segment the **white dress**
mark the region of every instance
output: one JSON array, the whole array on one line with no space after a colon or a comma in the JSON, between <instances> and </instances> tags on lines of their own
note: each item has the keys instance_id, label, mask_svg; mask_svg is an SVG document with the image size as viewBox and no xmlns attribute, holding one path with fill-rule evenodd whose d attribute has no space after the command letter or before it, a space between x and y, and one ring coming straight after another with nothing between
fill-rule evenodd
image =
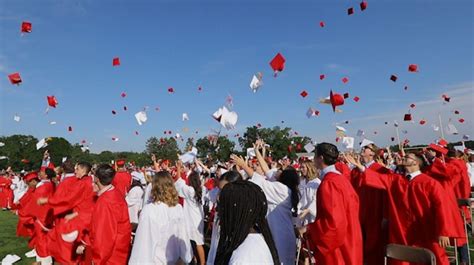
<instances>
[{"instance_id":1,"label":"white dress","mask_svg":"<svg viewBox=\"0 0 474 265\"><path fill-rule=\"evenodd\" d=\"M228 264L235 265L248 265L246 264L255 265L274 264L272 256L269 248L261 234L254 233L250 233L238 248L234 250L234 251Z\"/></svg>"},{"instance_id":2,"label":"white dress","mask_svg":"<svg viewBox=\"0 0 474 265\"><path fill-rule=\"evenodd\" d=\"M304 217L303 224L306 225L315 221L316 215L316 198L317 190L321 182L320 179L316 178L312 180L305 183L305 185L300 202L300 210L301 210L309 209L309 213Z\"/></svg>"},{"instance_id":3,"label":"white dress","mask_svg":"<svg viewBox=\"0 0 474 265\"><path fill-rule=\"evenodd\" d=\"M179 178L175 183L176 190L177 190L180 197L184 198L184 207L185 222L188 229L188 233L191 240L195 241L197 245L204 245L204 213L202 205L197 202L194 197L195 191L193 187L187 185L183 179Z\"/></svg>"},{"instance_id":4,"label":"white dress","mask_svg":"<svg viewBox=\"0 0 474 265\"><path fill-rule=\"evenodd\" d=\"M285 185L277 181L272 182L267 180L262 176L256 173L251 177L251 181L260 186L264 192L266 196L268 204L268 209L267 218L278 253L281 264L295 264L296 254L296 239L291 208L292 210L291 199L291 190Z\"/></svg>"},{"instance_id":5,"label":"white dress","mask_svg":"<svg viewBox=\"0 0 474 265\"><path fill-rule=\"evenodd\" d=\"M139 213L142 208L143 201L144 191L141 187L137 186L134 186L128 193L125 198L128 206L129 217L131 223L138 223L139 219L138 220Z\"/></svg>"},{"instance_id":6,"label":"white dress","mask_svg":"<svg viewBox=\"0 0 474 265\"><path fill-rule=\"evenodd\" d=\"M129 263L134 265L169 264L176 264L179 258L186 263L192 262L192 250L189 237L184 223L186 218L184 215L183 208L179 204L173 207L158 202L145 205L141 213L137 230Z\"/></svg>"}]
</instances>

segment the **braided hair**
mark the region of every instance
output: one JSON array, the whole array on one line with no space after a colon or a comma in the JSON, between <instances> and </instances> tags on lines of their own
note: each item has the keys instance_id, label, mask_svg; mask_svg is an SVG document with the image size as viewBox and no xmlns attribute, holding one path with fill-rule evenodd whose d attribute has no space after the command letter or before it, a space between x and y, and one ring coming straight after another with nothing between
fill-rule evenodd
<instances>
[{"instance_id":1,"label":"braided hair","mask_svg":"<svg viewBox=\"0 0 474 265\"><path fill-rule=\"evenodd\" d=\"M251 182L240 180L228 184L222 189L219 199L219 210L218 215L220 220L220 234L219 243L217 249L215 264L220 265L228 264L234 251L238 248L247 237L252 229L262 234L263 237L270 250L274 264L280 264L279 258L273 238L266 218L267 210L267 201L265 195L259 186Z\"/></svg>"},{"instance_id":2,"label":"braided hair","mask_svg":"<svg viewBox=\"0 0 474 265\"><path fill-rule=\"evenodd\" d=\"M194 171L192 171L188 178L189 182L189 185L194 189L195 193L194 197L195 201L199 204L202 204L202 187L200 177L198 172Z\"/></svg>"},{"instance_id":3,"label":"braided hair","mask_svg":"<svg viewBox=\"0 0 474 265\"><path fill-rule=\"evenodd\" d=\"M298 188L298 187L300 183L300 179L295 169L291 167L287 169L283 170L279 177L278 181L285 185L290 189L291 193L291 201L292 209L291 209L293 217L297 217L298 213L298 205L300 198L300 192Z\"/></svg>"}]
</instances>

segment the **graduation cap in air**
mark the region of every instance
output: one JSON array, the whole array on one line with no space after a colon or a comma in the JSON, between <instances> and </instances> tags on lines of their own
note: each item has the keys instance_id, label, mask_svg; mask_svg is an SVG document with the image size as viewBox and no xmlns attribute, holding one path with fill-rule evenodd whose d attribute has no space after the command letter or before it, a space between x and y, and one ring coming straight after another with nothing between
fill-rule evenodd
<instances>
[{"instance_id":1,"label":"graduation cap in air","mask_svg":"<svg viewBox=\"0 0 474 265\"><path fill-rule=\"evenodd\" d=\"M391 81L396 82L398 78L396 75L391 75L390 78Z\"/></svg>"},{"instance_id":2,"label":"graduation cap in air","mask_svg":"<svg viewBox=\"0 0 474 265\"><path fill-rule=\"evenodd\" d=\"M20 122L21 118L19 115L14 115L14 119L13 117L14 121L19 122Z\"/></svg>"},{"instance_id":3,"label":"graduation cap in air","mask_svg":"<svg viewBox=\"0 0 474 265\"><path fill-rule=\"evenodd\" d=\"M351 7L347 9L347 13L348 15L352 15L354 13L354 9L355 8Z\"/></svg>"},{"instance_id":4,"label":"graduation cap in air","mask_svg":"<svg viewBox=\"0 0 474 265\"><path fill-rule=\"evenodd\" d=\"M413 102L411 105L410 103L410 108L415 108L416 106Z\"/></svg>"},{"instance_id":5,"label":"graduation cap in air","mask_svg":"<svg viewBox=\"0 0 474 265\"><path fill-rule=\"evenodd\" d=\"M321 74L319 78L321 79L319 80L321 80L325 79L325 75L323 74Z\"/></svg>"},{"instance_id":6,"label":"graduation cap in air","mask_svg":"<svg viewBox=\"0 0 474 265\"><path fill-rule=\"evenodd\" d=\"M251 90L255 93L257 92L259 88L263 85L262 76L264 76L260 72L254 75L253 76L250 85Z\"/></svg>"},{"instance_id":7,"label":"graduation cap in air","mask_svg":"<svg viewBox=\"0 0 474 265\"><path fill-rule=\"evenodd\" d=\"M343 94L344 99L345 99L349 98L350 94L349 96L349 92L348 94L347 92Z\"/></svg>"},{"instance_id":8,"label":"graduation cap in air","mask_svg":"<svg viewBox=\"0 0 474 265\"><path fill-rule=\"evenodd\" d=\"M40 140L36 145L36 149L38 150L42 148L47 147L48 143L47 144L46 138L44 138Z\"/></svg>"},{"instance_id":9,"label":"graduation cap in air","mask_svg":"<svg viewBox=\"0 0 474 265\"><path fill-rule=\"evenodd\" d=\"M27 21L23 21L25 22L22 22L21 27L21 32L24 33L31 33L32 31L32 23Z\"/></svg>"},{"instance_id":10,"label":"graduation cap in air","mask_svg":"<svg viewBox=\"0 0 474 265\"><path fill-rule=\"evenodd\" d=\"M363 11L367 8L368 4L366 1L362 1L360 4L360 8L362 12Z\"/></svg>"},{"instance_id":11,"label":"graduation cap in air","mask_svg":"<svg viewBox=\"0 0 474 265\"><path fill-rule=\"evenodd\" d=\"M404 121L412 121L412 115L409 113L408 113L404 115Z\"/></svg>"},{"instance_id":12,"label":"graduation cap in air","mask_svg":"<svg viewBox=\"0 0 474 265\"><path fill-rule=\"evenodd\" d=\"M189 119L189 117L187 113L183 113L182 116L182 121L188 121Z\"/></svg>"},{"instance_id":13,"label":"graduation cap in air","mask_svg":"<svg viewBox=\"0 0 474 265\"><path fill-rule=\"evenodd\" d=\"M352 137L343 137L342 139L342 143L346 149L353 149L354 147L354 138Z\"/></svg>"},{"instance_id":14,"label":"graduation cap in air","mask_svg":"<svg viewBox=\"0 0 474 265\"><path fill-rule=\"evenodd\" d=\"M174 88L171 87L167 89L168 93L171 93L169 94L174 93Z\"/></svg>"},{"instance_id":15,"label":"graduation cap in air","mask_svg":"<svg viewBox=\"0 0 474 265\"><path fill-rule=\"evenodd\" d=\"M315 110L315 109L311 107L307 110L306 115L309 118L316 116L320 115L319 114L319 111Z\"/></svg>"},{"instance_id":16,"label":"graduation cap in air","mask_svg":"<svg viewBox=\"0 0 474 265\"><path fill-rule=\"evenodd\" d=\"M337 111L336 110L336 107L344 104L344 100L343 96L337 93L333 93L332 89L330 92L330 102L332 106L333 112Z\"/></svg>"},{"instance_id":17,"label":"graduation cap in air","mask_svg":"<svg viewBox=\"0 0 474 265\"><path fill-rule=\"evenodd\" d=\"M147 120L147 115L145 111L140 111L136 113L135 116L136 119L138 124L140 125L144 124Z\"/></svg>"},{"instance_id":18,"label":"graduation cap in air","mask_svg":"<svg viewBox=\"0 0 474 265\"><path fill-rule=\"evenodd\" d=\"M47 96L47 102L49 107L56 108L56 107L58 104L58 102L55 96Z\"/></svg>"},{"instance_id":19,"label":"graduation cap in air","mask_svg":"<svg viewBox=\"0 0 474 265\"><path fill-rule=\"evenodd\" d=\"M72 126L68 126L68 131L70 132L74 131L73 130Z\"/></svg>"},{"instance_id":20,"label":"graduation cap in air","mask_svg":"<svg viewBox=\"0 0 474 265\"><path fill-rule=\"evenodd\" d=\"M114 110L112 110L112 114L115 115L116 115L116 111Z\"/></svg>"},{"instance_id":21,"label":"graduation cap in air","mask_svg":"<svg viewBox=\"0 0 474 265\"><path fill-rule=\"evenodd\" d=\"M356 96L352 99L356 102L357 102L361 99L357 96Z\"/></svg>"},{"instance_id":22,"label":"graduation cap in air","mask_svg":"<svg viewBox=\"0 0 474 265\"><path fill-rule=\"evenodd\" d=\"M281 54L282 53L279 53L271 60L270 65L274 72L276 77L278 72L280 72L284 70L286 60L285 59Z\"/></svg>"},{"instance_id":23,"label":"graduation cap in air","mask_svg":"<svg viewBox=\"0 0 474 265\"><path fill-rule=\"evenodd\" d=\"M127 106L124 106L123 109L125 111L127 111Z\"/></svg>"},{"instance_id":24,"label":"graduation cap in air","mask_svg":"<svg viewBox=\"0 0 474 265\"><path fill-rule=\"evenodd\" d=\"M465 120L462 118L461 117L458 121L461 123L464 123Z\"/></svg>"},{"instance_id":25,"label":"graduation cap in air","mask_svg":"<svg viewBox=\"0 0 474 265\"><path fill-rule=\"evenodd\" d=\"M119 138L117 137L113 137L111 138L113 142L114 140L115 142L119 141Z\"/></svg>"},{"instance_id":26,"label":"graduation cap in air","mask_svg":"<svg viewBox=\"0 0 474 265\"><path fill-rule=\"evenodd\" d=\"M121 95L122 98L124 98L128 95L124 92L122 92Z\"/></svg>"},{"instance_id":27,"label":"graduation cap in air","mask_svg":"<svg viewBox=\"0 0 474 265\"><path fill-rule=\"evenodd\" d=\"M408 71L411 72L418 72L418 65L414 64L410 64L408 67Z\"/></svg>"},{"instance_id":28,"label":"graduation cap in air","mask_svg":"<svg viewBox=\"0 0 474 265\"><path fill-rule=\"evenodd\" d=\"M325 27L325 22L324 21L320 21L319 25L320 25L321 28Z\"/></svg>"},{"instance_id":29,"label":"graduation cap in air","mask_svg":"<svg viewBox=\"0 0 474 265\"><path fill-rule=\"evenodd\" d=\"M460 113L457 109L456 111L455 109L454 114L460 114Z\"/></svg>"},{"instance_id":30,"label":"graduation cap in air","mask_svg":"<svg viewBox=\"0 0 474 265\"><path fill-rule=\"evenodd\" d=\"M438 153L440 153L444 155L446 155L448 153L448 149L445 148L441 145L433 143L430 143L428 146L428 148Z\"/></svg>"},{"instance_id":31,"label":"graduation cap in air","mask_svg":"<svg viewBox=\"0 0 474 265\"><path fill-rule=\"evenodd\" d=\"M22 80L19 73L17 72L15 73L13 73L9 75L8 76L9 79L12 85L13 84L19 85L22 81Z\"/></svg>"},{"instance_id":32,"label":"graduation cap in air","mask_svg":"<svg viewBox=\"0 0 474 265\"><path fill-rule=\"evenodd\" d=\"M451 123L449 123L446 128L446 132L447 134L456 135L458 134L458 131L456 127Z\"/></svg>"},{"instance_id":33,"label":"graduation cap in air","mask_svg":"<svg viewBox=\"0 0 474 265\"><path fill-rule=\"evenodd\" d=\"M225 128L229 130L234 128L238 120L238 117L237 113L233 111L229 111L225 105L212 114L213 118L217 121Z\"/></svg>"},{"instance_id":34,"label":"graduation cap in air","mask_svg":"<svg viewBox=\"0 0 474 265\"><path fill-rule=\"evenodd\" d=\"M427 121L423 119L419 121L419 123L420 125L424 125L426 122Z\"/></svg>"},{"instance_id":35,"label":"graduation cap in air","mask_svg":"<svg viewBox=\"0 0 474 265\"><path fill-rule=\"evenodd\" d=\"M408 86L405 86L404 89L406 92L408 90Z\"/></svg>"},{"instance_id":36,"label":"graduation cap in air","mask_svg":"<svg viewBox=\"0 0 474 265\"><path fill-rule=\"evenodd\" d=\"M342 82L345 84L350 80L346 77L344 77L343 79L342 77Z\"/></svg>"},{"instance_id":37,"label":"graduation cap in air","mask_svg":"<svg viewBox=\"0 0 474 265\"><path fill-rule=\"evenodd\" d=\"M120 58L119 57L115 57L114 59L113 57L113 63L112 61L113 66L120 66Z\"/></svg>"},{"instance_id":38,"label":"graduation cap in air","mask_svg":"<svg viewBox=\"0 0 474 265\"><path fill-rule=\"evenodd\" d=\"M444 94L443 93L442 98L443 98L445 102L450 102L450 98L451 99L448 95Z\"/></svg>"},{"instance_id":39,"label":"graduation cap in air","mask_svg":"<svg viewBox=\"0 0 474 265\"><path fill-rule=\"evenodd\" d=\"M308 92L305 90L304 90L299 94L304 98L308 96Z\"/></svg>"}]
</instances>

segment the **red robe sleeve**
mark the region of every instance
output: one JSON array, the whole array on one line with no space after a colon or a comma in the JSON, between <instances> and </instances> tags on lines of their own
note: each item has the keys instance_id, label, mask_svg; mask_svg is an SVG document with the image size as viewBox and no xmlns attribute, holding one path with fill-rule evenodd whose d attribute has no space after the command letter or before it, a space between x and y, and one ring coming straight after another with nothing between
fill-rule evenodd
<instances>
[{"instance_id":1,"label":"red robe sleeve","mask_svg":"<svg viewBox=\"0 0 474 265\"><path fill-rule=\"evenodd\" d=\"M362 182L363 184L374 188L386 190L389 190L392 183L392 177L388 174L383 174L369 168L367 168L362 174Z\"/></svg>"},{"instance_id":2,"label":"red robe sleeve","mask_svg":"<svg viewBox=\"0 0 474 265\"><path fill-rule=\"evenodd\" d=\"M344 209L342 192L333 182L329 181L320 186L318 192L318 196L325 199L319 201L318 213L318 217L315 222L309 225L309 235L312 243L318 248L319 252L323 255L341 246L343 243L348 225Z\"/></svg>"},{"instance_id":3,"label":"red robe sleeve","mask_svg":"<svg viewBox=\"0 0 474 265\"><path fill-rule=\"evenodd\" d=\"M58 215L66 212L72 210L75 206L79 204L83 198L83 194L84 190L80 186L81 182L77 181L74 179L67 179L59 185L53 196L48 199L48 203L54 210L54 215Z\"/></svg>"},{"instance_id":4,"label":"red robe sleeve","mask_svg":"<svg viewBox=\"0 0 474 265\"><path fill-rule=\"evenodd\" d=\"M351 170L348 165L344 163L339 161L340 162L336 162L335 165L336 170L338 171L345 177L350 181L351 181Z\"/></svg>"},{"instance_id":5,"label":"red robe sleeve","mask_svg":"<svg viewBox=\"0 0 474 265\"><path fill-rule=\"evenodd\" d=\"M436 227L435 231L437 236L452 236L450 232L449 225L450 221L448 221L447 215L451 213L445 199L447 195L445 194L444 190L440 184L436 183L436 185L432 186L432 192L430 192L430 200L434 206L436 218Z\"/></svg>"},{"instance_id":6,"label":"red robe sleeve","mask_svg":"<svg viewBox=\"0 0 474 265\"><path fill-rule=\"evenodd\" d=\"M117 221L110 206L106 202L102 201L97 203L94 212L92 223L92 227L93 235L91 239L92 248L93 254L93 262L98 265L102 264L106 264L108 260L112 254L115 242L115 236L117 233Z\"/></svg>"}]
</instances>

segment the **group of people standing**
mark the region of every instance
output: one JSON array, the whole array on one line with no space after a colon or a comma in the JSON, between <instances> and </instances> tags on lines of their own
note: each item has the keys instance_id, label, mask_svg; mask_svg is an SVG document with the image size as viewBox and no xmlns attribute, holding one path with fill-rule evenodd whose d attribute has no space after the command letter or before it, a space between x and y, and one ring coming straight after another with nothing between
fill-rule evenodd
<instances>
[{"instance_id":1,"label":"group of people standing","mask_svg":"<svg viewBox=\"0 0 474 265\"><path fill-rule=\"evenodd\" d=\"M383 264L385 246L390 243L421 247L431 250L435 254L438 264L449 264L444 247L454 244L459 250L461 264L467 264L468 257L467 238L464 221L470 222L471 214L465 206L458 206L458 199L469 199L471 190L470 169L473 152L447 148L440 143L409 153L379 149L374 142L362 141L360 152L340 152L334 144L326 143L316 144L314 156L291 161L288 157L275 162L267 154L267 145L259 139L254 145L254 156L244 158L234 154L225 162L202 162L198 159L185 163L178 159L175 164L152 156L153 165L140 169L120 159L113 164L92 165L86 162L73 163L67 159L60 167L55 168L50 161L50 154L45 152L40 170L19 176L9 169L0 180L0 206L14 211L18 216L17 236L29 237L30 257L35 256L37 264L171 264L181 263L208 264L317 264L376 265Z\"/></svg>"}]
</instances>

